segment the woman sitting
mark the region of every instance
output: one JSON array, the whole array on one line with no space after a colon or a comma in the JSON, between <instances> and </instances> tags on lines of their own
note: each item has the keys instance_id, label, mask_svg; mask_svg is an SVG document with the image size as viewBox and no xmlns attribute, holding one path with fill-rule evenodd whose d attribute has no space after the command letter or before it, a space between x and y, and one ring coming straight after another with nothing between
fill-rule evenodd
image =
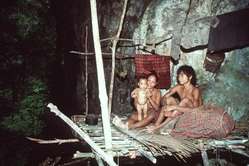
<instances>
[{"instance_id":1,"label":"woman sitting","mask_svg":"<svg viewBox=\"0 0 249 166\"><path fill-rule=\"evenodd\" d=\"M188 66L181 66L177 72L177 78L178 84L174 87L170 89L168 93L165 94L163 98L166 104L166 105L162 107L159 117L156 122L154 126L148 128L148 132L152 132L164 126L169 127L167 124L174 118L178 117L176 122L172 128L173 129L168 130L167 133L177 137L205 138L223 138L227 136L234 128L234 121L226 111L222 108L211 105L203 105L202 100L200 89L196 85L196 77L195 72L192 67ZM171 96L174 94L179 94L180 101ZM164 121L165 117L167 119Z\"/></svg>"},{"instance_id":2,"label":"woman sitting","mask_svg":"<svg viewBox=\"0 0 249 166\"><path fill-rule=\"evenodd\" d=\"M177 72L177 80L178 84L170 89L163 97L163 103L165 104L162 108L160 112L160 114L154 126L148 128L149 131L152 132L155 130L160 128L166 124L171 120L177 116L182 114L185 112L189 111L202 105L202 99L201 95L200 90L196 85L196 75L194 69L190 66L185 65L180 67L179 68ZM179 96L180 101L176 98L172 96L176 94ZM165 121L163 119L167 118Z\"/></svg>"},{"instance_id":3,"label":"woman sitting","mask_svg":"<svg viewBox=\"0 0 249 166\"><path fill-rule=\"evenodd\" d=\"M125 123L122 122L121 119L116 116L113 120L113 123L117 126L128 129L133 129L147 126L148 125L152 122L156 120L159 114L159 110L161 97L160 90L156 88L156 87L158 80L157 76L155 72L151 72L147 77L148 91L149 91L148 96L148 115L140 121L139 122L138 114L137 112L133 112L131 116L129 117L127 122Z\"/></svg>"}]
</instances>

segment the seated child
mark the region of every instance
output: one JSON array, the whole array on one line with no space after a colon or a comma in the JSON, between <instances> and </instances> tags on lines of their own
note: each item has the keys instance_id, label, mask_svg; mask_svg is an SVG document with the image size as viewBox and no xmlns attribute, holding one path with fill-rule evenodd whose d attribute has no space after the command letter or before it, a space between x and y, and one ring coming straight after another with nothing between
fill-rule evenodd
<instances>
[{"instance_id":1,"label":"seated child","mask_svg":"<svg viewBox=\"0 0 249 166\"><path fill-rule=\"evenodd\" d=\"M132 91L131 96L133 99L134 97L134 104L137 110L138 114L138 121L140 121L148 116L147 112L148 108L148 94L150 94L148 90L148 86L147 79L146 77L140 77L138 81L138 88L136 88ZM143 118L142 116L143 113Z\"/></svg>"}]
</instances>

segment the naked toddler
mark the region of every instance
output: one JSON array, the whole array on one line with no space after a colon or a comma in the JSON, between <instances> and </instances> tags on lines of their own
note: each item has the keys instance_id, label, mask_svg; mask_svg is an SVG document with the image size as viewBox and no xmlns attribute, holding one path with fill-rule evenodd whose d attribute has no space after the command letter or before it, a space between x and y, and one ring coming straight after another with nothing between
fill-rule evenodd
<instances>
[{"instance_id":1,"label":"naked toddler","mask_svg":"<svg viewBox=\"0 0 249 166\"><path fill-rule=\"evenodd\" d=\"M148 95L149 93L147 87L148 87L147 80L145 77L140 77L138 83L138 88L136 88L132 91L131 96L131 97L135 99L134 104L137 110L138 114L138 120L141 121L142 119L147 117L148 113L147 114L148 106ZM142 115L143 113L143 117Z\"/></svg>"}]
</instances>

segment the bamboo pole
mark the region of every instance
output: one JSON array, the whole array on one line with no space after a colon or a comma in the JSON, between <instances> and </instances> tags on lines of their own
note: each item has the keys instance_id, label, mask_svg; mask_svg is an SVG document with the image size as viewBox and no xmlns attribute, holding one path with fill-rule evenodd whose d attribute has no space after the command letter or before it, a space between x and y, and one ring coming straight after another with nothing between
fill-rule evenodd
<instances>
[{"instance_id":1,"label":"bamboo pole","mask_svg":"<svg viewBox=\"0 0 249 166\"><path fill-rule=\"evenodd\" d=\"M56 106L51 103L50 103L46 106L50 108L50 111L54 113L58 116L74 130L78 135L88 143L95 152L99 154L101 158L107 162L110 166L117 166L117 165L113 160L112 156L111 156L103 151L103 150L98 147L94 141L90 138L88 134L83 131L70 119L61 112L59 110Z\"/></svg>"},{"instance_id":2,"label":"bamboo pole","mask_svg":"<svg viewBox=\"0 0 249 166\"><path fill-rule=\"evenodd\" d=\"M90 0L91 11L92 23L92 28L95 52L97 54L95 55L97 68L98 86L100 103L101 107L101 113L102 117L104 134L105 142L105 146L107 150L111 150L112 148L112 139L110 123L110 117L108 114L108 101L106 88L106 84L104 74L103 64L102 53L100 44L99 31L97 15L96 2L96 0Z\"/></svg>"},{"instance_id":3,"label":"bamboo pole","mask_svg":"<svg viewBox=\"0 0 249 166\"><path fill-rule=\"evenodd\" d=\"M85 56L85 102L86 108L85 106L86 111L85 109L85 114L88 115L88 58L89 57ZM88 47L87 49L88 45L88 41L87 43L88 37L88 26L86 26L85 46L85 53L89 52L88 51Z\"/></svg>"},{"instance_id":4,"label":"bamboo pole","mask_svg":"<svg viewBox=\"0 0 249 166\"><path fill-rule=\"evenodd\" d=\"M109 101L108 105L109 111L109 116L110 116L112 108L113 89L114 83L115 66L115 60L116 46L117 46L122 29L125 15L127 7L128 0L124 0L124 4L122 13L120 22L117 34L116 35L114 38L112 48L112 68L111 77L109 93Z\"/></svg>"},{"instance_id":5,"label":"bamboo pole","mask_svg":"<svg viewBox=\"0 0 249 166\"><path fill-rule=\"evenodd\" d=\"M98 164L98 166L104 166L104 164L102 160L96 152L95 154L95 158Z\"/></svg>"},{"instance_id":6,"label":"bamboo pole","mask_svg":"<svg viewBox=\"0 0 249 166\"><path fill-rule=\"evenodd\" d=\"M70 143L81 142L77 139L61 139L47 140L39 139L30 137L26 137L28 140L36 142L39 144L59 144Z\"/></svg>"},{"instance_id":7,"label":"bamboo pole","mask_svg":"<svg viewBox=\"0 0 249 166\"><path fill-rule=\"evenodd\" d=\"M117 39L116 37L116 41L117 40L121 41L119 40L124 41L134 42L136 40L132 39L120 38ZM101 39L100 42L103 42L111 40L115 40L115 39L115 37L111 37L109 38Z\"/></svg>"},{"instance_id":8,"label":"bamboo pole","mask_svg":"<svg viewBox=\"0 0 249 166\"><path fill-rule=\"evenodd\" d=\"M69 53L75 54L78 55L84 55L82 56L78 56L78 58L83 59L84 59L83 56L90 56L91 59L93 57L89 55L95 55L95 53L88 53L90 52L86 53L78 51L70 51ZM123 54L119 54L121 53L117 54L116 52L116 57L114 58L119 59L128 59L135 58L135 55ZM108 55L112 55L112 53L108 53L102 52L103 58L104 59L111 59L112 57ZM107 55L109 56L104 56Z\"/></svg>"},{"instance_id":9,"label":"bamboo pole","mask_svg":"<svg viewBox=\"0 0 249 166\"><path fill-rule=\"evenodd\" d=\"M201 152L202 159L203 163L204 166L209 166L209 164L210 166L209 161L206 149L205 148L202 140L199 140L199 144Z\"/></svg>"},{"instance_id":10,"label":"bamboo pole","mask_svg":"<svg viewBox=\"0 0 249 166\"><path fill-rule=\"evenodd\" d=\"M125 54L117 53L116 54L115 58L118 59L128 59L135 58L136 55L132 54L133 55L129 54ZM89 55L95 55L95 53L89 53L88 51L88 53L77 51L72 51L68 52L70 53L78 55L88 56L92 57ZM102 52L102 55L112 55L112 53L110 53ZM111 59L111 57L109 56L103 56L103 59ZM170 59L170 56L162 55L158 54L157 56L169 57ZM83 59L83 57L79 56L80 59Z\"/></svg>"},{"instance_id":11,"label":"bamboo pole","mask_svg":"<svg viewBox=\"0 0 249 166\"><path fill-rule=\"evenodd\" d=\"M157 162L157 161L156 157L153 156L151 152L145 151L142 149L138 149L138 152L142 155L148 159L154 164L158 163Z\"/></svg>"}]
</instances>

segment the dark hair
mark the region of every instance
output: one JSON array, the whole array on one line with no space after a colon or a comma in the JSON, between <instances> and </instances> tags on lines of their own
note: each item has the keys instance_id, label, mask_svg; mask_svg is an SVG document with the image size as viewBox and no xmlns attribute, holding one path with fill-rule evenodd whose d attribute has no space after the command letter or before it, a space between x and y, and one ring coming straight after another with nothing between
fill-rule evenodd
<instances>
[{"instance_id":1,"label":"dark hair","mask_svg":"<svg viewBox=\"0 0 249 166\"><path fill-rule=\"evenodd\" d=\"M154 71L150 71L150 72L147 76L147 78L151 76L155 76L156 80L156 82L158 82L158 78L159 79L156 72L153 70Z\"/></svg>"},{"instance_id":2,"label":"dark hair","mask_svg":"<svg viewBox=\"0 0 249 166\"><path fill-rule=\"evenodd\" d=\"M147 76L145 75L141 75L137 77L137 81L138 83L140 79L146 79L147 81Z\"/></svg>"},{"instance_id":3,"label":"dark hair","mask_svg":"<svg viewBox=\"0 0 249 166\"><path fill-rule=\"evenodd\" d=\"M142 75L138 77L137 78L138 81L142 79L147 79L146 75Z\"/></svg>"},{"instance_id":4,"label":"dark hair","mask_svg":"<svg viewBox=\"0 0 249 166\"><path fill-rule=\"evenodd\" d=\"M197 82L196 74L194 70L191 66L186 65L182 65L184 66L179 67L177 71L177 81L179 84L179 80L178 78L180 73L182 72L186 75L187 75L188 78L192 76L191 81L190 81L192 85L196 86Z\"/></svg>"}]
</instances>

